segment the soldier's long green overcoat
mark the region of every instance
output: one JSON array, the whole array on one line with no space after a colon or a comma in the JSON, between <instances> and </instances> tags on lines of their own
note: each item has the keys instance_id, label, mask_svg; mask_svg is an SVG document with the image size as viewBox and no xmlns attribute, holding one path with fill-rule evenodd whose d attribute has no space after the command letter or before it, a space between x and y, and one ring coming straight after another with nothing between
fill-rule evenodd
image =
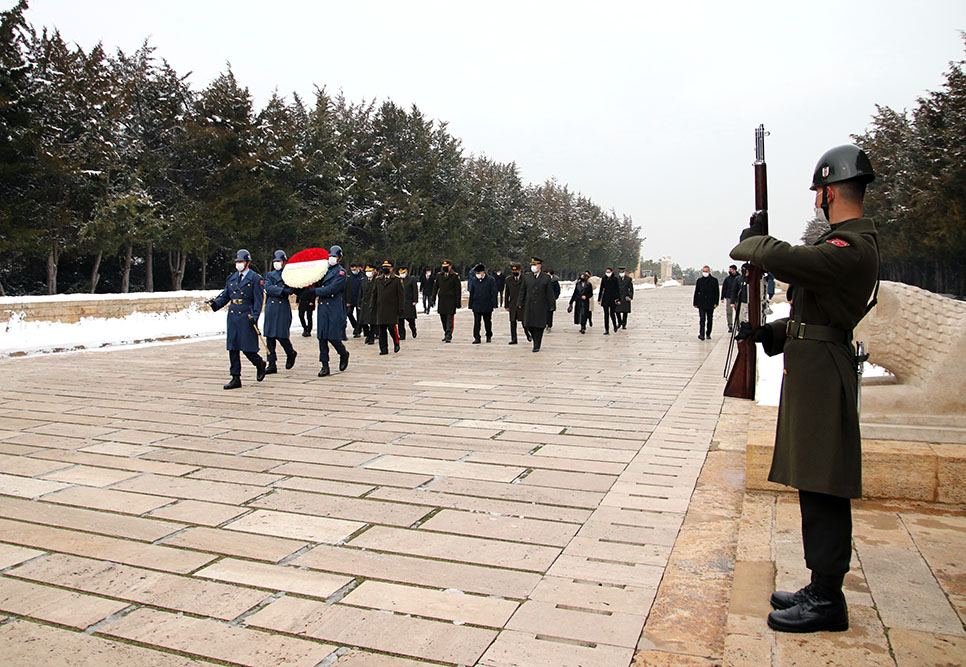
<instances>
[{"instance_id":1,"label":"soldier's long green overcoat","mask_svg":"<svg viewBox=\"0 0 966 667\"><path fill-rule=\"evenodd\" d=\"M786 336L786 319L768 323L773 335L772 343L766 351L770 355L784 352L784 370L773 461L768 480L804 490L852 498L861 496L861 442L856 402L857 376L851 343L801 339ZM878 275L877 232L871 219L859 218L837 224L811 246L794 246L769 236L754 236L743 241L730 251L733 259L750 261L773 273L777 279L794 285L796 290L791 318L799 322L830 327L846 332L850 341L852 330L864 315Z\"/></svg>"}]
</instances>

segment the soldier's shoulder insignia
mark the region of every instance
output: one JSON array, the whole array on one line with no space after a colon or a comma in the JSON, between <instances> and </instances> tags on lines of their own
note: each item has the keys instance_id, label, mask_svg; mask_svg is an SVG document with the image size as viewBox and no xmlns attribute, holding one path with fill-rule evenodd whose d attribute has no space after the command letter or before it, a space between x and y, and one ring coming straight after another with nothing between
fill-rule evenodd
<instances>
[{"instance_id":1,"label":"soldier's shoulder insignia","mask_svg":"<svg viewBox=\"0 0 966 667\"><path fill-rule=\"evenodd\" d=\"M840 248L849 247L849 243L843 239L839 238L831 238L826 240L826 243L833 245Z\"/></svg>"},{"instance_id":2,"label":"soldier's shoulder insignia","mask_svg":"<svg viewBox=\"0 0 966 667\"><path fill-rule=\"evenodd\" d=\"M339 273L340 276L345 276L346 274L344 270L340 270Z\"/></svg>"}]
</instances>

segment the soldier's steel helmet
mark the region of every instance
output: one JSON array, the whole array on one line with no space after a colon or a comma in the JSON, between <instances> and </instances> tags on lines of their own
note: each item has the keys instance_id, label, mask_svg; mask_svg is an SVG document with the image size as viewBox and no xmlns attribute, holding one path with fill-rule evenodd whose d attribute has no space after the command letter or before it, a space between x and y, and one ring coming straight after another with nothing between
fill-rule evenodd
<instances>
[{"instance_id":1,"label":"soldier's steel helmet","mask_svg":"<svg viewBox=\"0 0 966 667\"><path fill-rule=\"evenodd\" d=\"M287 255L283 250L279 249L274 252L273 261L287 261Z\"/></svg>"},{"instance_id":2,"label":"soldier's steel helmet","mask_svg":"<svg viewBox=\"0 0 966 667\"><path fill-rule=\"evenodd\" d=\"M251 262L251 255L249 251L245 249L240 249L236 252L235 261L242 261Z\"/></svg>"},{"instance_id":3,"label":"soldier's steel helmet","mask_svg":"<svg viewBox=\"0 0 966 667\"><path fill-rule=\"evenodd\" d=\"M811 190L816 190L827 185L848 180L856 179L866 183L872 182L875 176L871 162L865 152L856 146L847 144L831 148L823 154L816 165L813 175Z\"/></svg>"},{"instance_id":4,"label":"soldier's steel helmet","mask_svg":"<svg viewBox=\"0 0 966 667\"><path fill-rule=\"evenodd\" d=\"M332 245L329 250L329 256L340 257L344 254L341 246L337 245Z\"/></svg>"}]
</instances>

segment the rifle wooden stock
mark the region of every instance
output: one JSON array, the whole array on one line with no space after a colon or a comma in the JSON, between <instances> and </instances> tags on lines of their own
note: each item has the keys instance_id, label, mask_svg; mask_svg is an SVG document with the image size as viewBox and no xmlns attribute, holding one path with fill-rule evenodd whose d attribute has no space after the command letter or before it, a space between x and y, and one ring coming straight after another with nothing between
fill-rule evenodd
<instances>
[{"instance_id":1,"label":"rifle wooden stock","mask_svg":"<svg viewBox=\"0 0 966 667\"><path fill-rule=\"evenodd\" d=\"M754 342L749 338L737 342L737 351L736 358L724 390L724 396L745 399L755 399L756 373L756 350Z\"/></svg>"}]
</instances>

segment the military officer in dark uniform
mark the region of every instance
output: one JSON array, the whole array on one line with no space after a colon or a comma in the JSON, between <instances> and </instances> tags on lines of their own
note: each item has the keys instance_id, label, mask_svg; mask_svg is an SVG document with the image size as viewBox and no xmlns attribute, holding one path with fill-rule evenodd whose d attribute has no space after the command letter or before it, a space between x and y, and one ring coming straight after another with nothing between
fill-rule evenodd
<instances>
[{"instance_id":1,"label":"military officer in dark uniform","mask_svg":"<svg viewBox=\"0 0 966 667\"><path fill-rule=\"evenodd\" d=\"M523 311L522 304L520 300L520 290L522 282L521 271L521 265L518 263L511 263L511 274L506 278L503 302L505 308L508 312L510 328L510 340L508 344L513 345L518 344L517 335L517 323L523 320ZM529 339L529 333L527 335Z\"/></svg>"},{"instance_id":2,"label":"military officer in dark uniform","mask_svg":"<svg viewBox=\"0 0 966 667\"><path fill-rule=\"evenodd\" d=\"M406 324L409 324L410 331L413 338L417 337L416 323L417 315L417 310L416 306L419 301L419 288L418 281L415 276L410 275L407 265L398 267L398 275L402 284L404 296L403 301L403 313L398 322L398 333L400 340L406 340Z\"/></svg>"},{"instance_id":3,"label":"military officer in dark uniform","mask_svg":"<svg viewBox=\"0 0 966 667\"><path fill-rule=\"evenodd\" d=\"M392 272L392 262L387 259L382 262L380 272L373 281L373 289L370 296L371 302L371 311L374 317L373 321L377 329L380 352L380 356L388 354L388 339L391 334L394 346L394 352L398 353L400 349L400 338L397 328L403 313L404 291L399 277Z\"/></svg>"},{"instance_id":4,"label":"military officer in dark uniform","mask_svg":"<svg viewBox=\"0 0 966 667\"><path fill-rule=\"evenodd\" d=\"M461 308L462 288L460 276L453 268L451 260L443 260L441 272L436 276L432 300L435 304L440 318L444 333L443 342L448 343L452 342L456 311Z\"/></svg>"},{"instance_id":5,"label":"military officer in dark uniform","mask_svg":"<svg viewBox=\"0 0 966 667\"><path fill-rule=\"evenodd\" d=\"M291 369L294 365L297 354L290 341L290 331L292 323L292 310L289 296L294 293L294 289L286 285L282 278L282 269L288 258L284 250L276 250L273 259L273 270L265 275L265 286L266 300L263 328L268 351L266 374L277 374L276 342L280 343L286 354L285 369Z\"/></svg>"},{"instance_id":6,"label":"military officer in dark uniform","mask_svg":"<svg viewBox=\"0 0 966 667\"><path fill-rule=\"evenodd\" d=\"M529 333L533 343L532 352L540 352L543 335L547 324L547 313L555 308L555 300L554 286L550 277L542 271L542 259L533 256L531 260L531 273L523 278L520 290L520 301L522 305L524 327Z\"/></svg>"},{"instance_id":7,"label":"military officer in dark uniform","mask_svg":"<svg viewBox=\"0 0 966 667\"><path fill-rule=\"evenodd\" d=\"M241 249L236 253L235 264L236 271L228 277L224 290L208 303L214 312L229 304L227 323L227 339L226 346L229 353L231 380L224 386L225 390L240 388L242 384L240 378L240 353L244 353L246 357L256 368L256 380L260 382L264 379L266 372L266 363L259 354L259 336L257 330L257 322L262 307L264 282L259 274L250 269L251 256L248 250Z\"/></svg>"},{"instance_id":8,"label":"military officer in dark uniform","mask_svg":"<svg viewBox=\"0 0 966 667\"><path fill-rule=\"evenodd\" d=\"M631 311L631 307L634 296L634 292L633 279L628 275L624 266L619 266L618 271L619 303L617 309L618 326L626 331L628 315Z\"/></svg>"},{"instance_id":9,"label":"military officer in dark uniform","mask_svg":"<svg viewBox=\"0 0 966 667\"><path fill-rule=\"evenodd\" d=\"M761 233L765 213L757 212L730 257L755 263L781 280L797 285L793 318L774 321L750 333L769 355L784 353L784 372L770 480L799 489L805 564L811 572L811 583L797 592L776 591L770 598L774 611L768 615L768 625L775 630L794 632L848 629L848 612L841 585L850 566L852 525L850 499L861 496L861 462L855 351L852 344L852 330L874 303L878 272L877 232L872 220L864 217L863 202L866 185L874 179L873 167L865 153L856 146L846 145L830 149L818 160L810 188L815 191L816 215L827 219L832 228L810 246L794 246Z\"/></svg>"},{"instance_id":10,"label":"military officer in dark uniform","mask_svg":"<svg viewBox=\"0 0 966 667\"><path fill-rule=\"evenodd\" d=\"M341 246L333 245L329 251L329 267L324 277L312 290L318 300L317 317L317 334L319 345L321 367L317 377L325 377L330 375L329 360L329 344L335 349L340 358L339 370L344 371L348 368L349 354L344 345L347 315L344 303L344 294L347 277L345 269L341 264L343 252Z\"/></svg>"}]
</instances>

